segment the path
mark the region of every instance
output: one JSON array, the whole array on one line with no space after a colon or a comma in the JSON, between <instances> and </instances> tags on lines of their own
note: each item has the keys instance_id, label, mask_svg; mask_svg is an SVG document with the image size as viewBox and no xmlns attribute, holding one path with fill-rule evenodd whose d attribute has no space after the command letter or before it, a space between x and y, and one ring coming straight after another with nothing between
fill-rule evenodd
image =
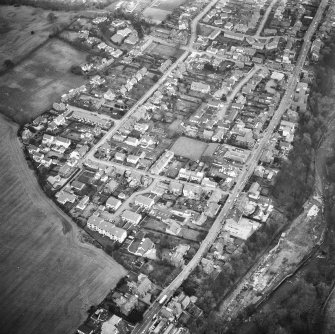
<instances>
[{"instance_id":1,"label":"path","mask_svg":"<svg viewBox=\"0 0 335 334\"><path fill-rule=\"evenodd\" d=\"M269 6L266 11L262 20L257 30L255 35L253 37L257 38L260 37L261 32L262 32L265 25L272 10L272 9L277 2L279 0L272 0L271 4Z\"/></svg>"}]
</instances>

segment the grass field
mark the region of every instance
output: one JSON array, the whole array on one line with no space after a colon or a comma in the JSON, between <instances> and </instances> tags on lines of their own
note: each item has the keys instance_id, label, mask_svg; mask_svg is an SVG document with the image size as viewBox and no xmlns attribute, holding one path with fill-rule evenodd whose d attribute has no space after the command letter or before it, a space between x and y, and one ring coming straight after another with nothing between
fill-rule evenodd
<instances>
[{"instance_id":1,"label":"grass field","mask_svg":"<svg viewBox=\"0 0 335 334\"><path fill-rule=\"evenodd\" d=\"M184 3L187 0L155 0L150 7L146 8L143 13L144 17L150 19L155 23L159 23L163 21L166 17L168 15L176 8Z\"/></svg>"},{"instance_id":2,"label":"grass field","mask_svg":"<svg viewBox=\"0 0 335 334\"><path fill-rule=\"evenodd\" d=\"M178 58L183 52L182 50L175 47L167 46L162 44L156 43L152 43L147 53L151 55L154 54L158 55L167 59L173 57L174 57Z\"/></svg>"},{"instance_id":3,"label":"grass field","mask_svg":"<svg viewBox=\"0 0 335 334\"><path fill-rule=\"evenodd\" d=\"M208 145L208 144L197 140L185 137L179 137L173 145L171 149L175 154L175 155L179 155L190 159L195 161L200 159L202 155L206 149Z\"/></svg>"},{"instance_id":4,"label":"grass field","mask_svg":"<svg viewBox=\"0 0 335 334\"><path fill-rule=\"evenodd\" d=\"M12 6L0 6L0 71L5 59L10 59L15 63L20 60L32 50L48 39L54 25L59 24L66 24L70 22L73 13L61 12L55 12L57 19L52 23L47 19L50 12L42 9L25 6L16 7Z\"/></svg>"},{"instance_id":5,"label":"grass field","mask_svg":"<svg viewBox=\"0 0 335 334\"><path fill-rule=\"evenodd\" d=\"M4 114L13 119L20 124L25 123L36 117L50 107L54 101L58 100L62 94L69 91L69 89L78 87L85 82L84 77L75 75L70 72L71 65L75 64L79 64L85 61L86 54L78 51L67 44L57 39L53 39L35 52L26 60L12 70L1 77L0 90L0 109Z\"/></svg>"},{"instance_id":6,"label":"grass field","mask_svg":"<svg viewBox=\"0 0 335 334\"><path fill-rule=\"evenodd\" d=\"M16 334L72 333L75 329L86 317L86 312L90 306L99 303L125 273L124 269L99 249L81 241L82 235L76 225L71 222L39 188L32 171L28 168L16 135L17 128L1 117L0 122L0 147L0 185L1 189L0 200L0 310L0 333Z\"/></svg>"},{"instance_id":7,"label":"grass field","mask_svg":"<svg viewBox=\"0 0 335 334\"><path fill-rule=\"evenodd\" d=\"M146 8L143 12L143 16L147 19L151 20L152 22L156 24L160 24L171 12L166 10L163 10L158 8L148 7L150 8Z\"/></svg>"}]
</instances>

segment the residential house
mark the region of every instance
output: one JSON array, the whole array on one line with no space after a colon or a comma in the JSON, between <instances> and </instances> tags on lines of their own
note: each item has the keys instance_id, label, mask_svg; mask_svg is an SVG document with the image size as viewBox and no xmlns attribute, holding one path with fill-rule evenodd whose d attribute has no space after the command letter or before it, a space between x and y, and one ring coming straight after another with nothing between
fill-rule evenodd
<instances>
[{"instance_id":1,"label":"residential house","mask_svg":"<svg viewBox=\"0 0 335 334\"><path fill-rule=\"evenodd\" d=\"M106 93L105 91L103 98L104 96L104 100L105 99L109 101L113 101L115 98L116 96L109 88Z\"/></svg>"},{"instance_id":2,"label":"residential house","mask_svg":"<svg viewBox=\"0 0 335 334\"><path fill-rule=\"evenodd\" d=\"M73 106L67 105L67 109L72 112L66 117L70 118L75 119L81 122L87 123L99 126L103 128L110 128L112 124L109 120L101 118L99 116L85 110Z\"/></svg>"},{"instance_id":3,"label":"residential house","mask_svg":"<svg viewBox=\"0 0 335 334\"><path fill-rule=\"evenodd\" d=\"M202 189L200 186L191 184L185 184L183 190L183 195L188 198L192 199L199 198L202 191Z\"/></svg>"},{"instance_id":4,"label":"residential house","mask_svg":"<svg viewBox=\"0 0 335 334\"><path fill-rule=\"evenodd\" d=\"M149 129L149 125L150 124L146 123L137 122L136 124L135 122L134 129L142 133L144 133Z\"/></svg>"},{"instance_id":5,"label":"residential house","mask_svg":"<svg viewBox=\"0 0 335 334\"><path fill-rule=\"evenodd\" d=\"M79 192L83 190L85 188L86 184L77 180L74 180L71 184L71 188L72 188L77 191Z\"/></svg>"},{"instance_id":6,"label":"residential house","mask_svg":"<svg viewBox=\"0 0 335 334\"><path fill-rule=\"evenodd\" d=\"M77 332L79 334L93 334L95 329L90 326L86 324L83 324L78 327Z\"/></svg>"},{"instance_id":7,"label":"residential house","mask_svg":"<svg viewBox=\"0 0 335 334\"><path fill-rule=\"evenodd\" d=\"M54 136L48 134L44 134L42 140L42 144L44 145L48 145L48 146L52 144L53 143L55 138L54 137Z\"/></svg>"},{"instance_id":8,"label":"residential house","mask_svg":"<svg viewBox=\"0 0 335 334\"><path fill-rule=\"evenodd\" d=\"M134 137L128 137L125 141L125 143L131 146L134 146L135 147L139 145L139 139L138 139Z\"/></svg>"},{"instance_id":9,"label":"residential house","mask_svg":"<svg viewBox=\"0 0 335 334\"><path fill-rule=\"evenodd\" d=\"M154 286L147 276L141 273L138 275L137 282L134 281L128 282L128 285L131 291L135 294L142 298L148 294L152 290Z\"/></svg>"},{"instance_id":10,"label":"residential house","mask_svg":"<svg viewBox=\"0 0 335 334\"><path fill-rule=\"evenodd\" d=\"M121 215L121 218L125 221L130 223L134 225L136 225L141 221L142 217L142 215L135 212L129 210L125 210Z\"/></svg>"},{"instance_id":11,"label":"residential house","mask_svg":"<svg viewBox=\"0 0 335 334\"><path fill-rule=\"evenodd\" d=\"M133 165L137 165L139 161L141 158L142 157L138 155L134 155L130 154L132 155L127 156L127 162L133 164Z\"/></svg>"},{"instance_id":12,"label":"residential house","mask_svg":"<svg viewBox=\"0 0 335 334\"><path fill-rule=\"evenodd\" d=\"M118 326L122 320L123 319L117 316L118 315L113 314L111 318L107 321L102 323L101 330L101 334L119 334L120 332L118 328Z\"/></svg>"},{"instance_id":13,"label":"residential house","mask_svg":"<svg viewBox=\"0 0 335 334\"><path fill-rule=\"evenodd\" d=\"M221 206L219 204L212 202L208 203L207 202L207 207L204 213L207 216L211 218L214 218L217 214L218 213Z\"/></svg>"},{"instance_id":14,"label":"residential house","mask_svg":"<svg viewBox=\"0 0 335 334\"><path fill-rule=\"evenodd\" d=\"M224 33L224 37L240 41L243 41L245 38L244 34L232 32L225 31ZM229 27L226 28L227 24L225 25L225 29L229 29Z\"/></svg>"},{"instance_id":15,"label":"residential house","mask_svg":"<svg viewBox=\"0 0 335 334\"><path fill-rule=\"evenodd\" d=\"M111 197L108 198L106 202L106 207L111 210L115 211L121 206L122 202L118 199L115 199L117 198L111 196Z\"/></svg>"},{"instance_id":16,"label":"residential house","mask_svg":"<svg viewBox=\"0 0 335 334\"><path fill-rule=\"evenodd\" d=\"M169 189L171 193L172 192L175 195L181 195L183 190L183 184L179 182L175 181L171 181L169 185Z\"/></svg>"},{"instance_id":17,"label":"residential house","mask_svg":"<svg viewBox=\"0 0 335 334\"><path fill-rule=\"evenodd\" d=\"M161 197L165 194L167 187L164 185L159 184L155 186L151 191L151 193L159 197Z\"/></svg>"},{"instance_id":18,"label":"residential house","mask_svg":"<svg viewBox=\"0 0 335 334\"><path fill-rule=\"evenodd\" d=\"M155 203L154 199L151 198L143 195L140 195L136 197L135 201L135 205L137 205L141 207L146 209L150 209L154 204Z\"/></svg>"},{"instance_id":19,"label":"residential house","mask_svg":"<svg viewBox=\"0 0 335 334\"><path fill-rule=\"evenodd\" d=\"M251 199L258 200L260 196L260 188L261 188L259 183L255 182L250 186L248 193L248 195Z\"/></svg>"},{"instance_id":20,"label":"residential house","mask_svg":"<svg viewBox=\"0 0 335 334\"><path fill-rule=\"evenodd\" d=\"M127 232L124 229L117 227L101 218L94 215L93 215L88 219L87 224L88 228L110 238L112 240L119 241L117 242L121 243L125 240L127 236Z\"/></svg>"},{"instance_id":21,"label":"residential house","mask_svg":"<svg viewBox=\"0 0 335 334\"><path fill-rule=\"evenodd\" d=\"M53 121L57 126L64 125L66 121L66 120L63 114L59 115L53 120Z\"/></svg>"},{"instance_id":22,"label":"residential house","mask_svg":"<svg viewBox=\"0 0 335 334\"><path fill-rule=\"evenodd\" d=\"M89 202L89 200L90 200L88 196L85 195L80 201L77 205L76 208L77 209L83 211L86 207Z\"/></svg>"},{"instance_id":23,"label":"residential house","mask_svg":"<svg viewBox=\"0 0 335 334\"><path fill-rule=\"evenodd\" d=\"M214 270L214 263L213 261L206 258L202 258L201 260L201 264L204 271L207 275L210 275Z\"/></svg>"},{"instance_id":24,"label":"residential house","mask_svg":"<svg viewBox=\"0 0 335 334\"><path fill-rule=\"evenodd\" d=\"M231 236L239 239L246 240L262 225L256 222L245 218L241 218L238 222L231 218L228 218L224 226L224 230L229 232Z\"/></svg>"},{"instance_id":25,"label":"residential house","mask_svg":"<svg viewBox=\"0 0 335 334\"><path fill-rule=\"evenodd\" d=\"M44 158L44 154L40 152L34 152L33 155L33 159L37 162L42 162L43 158Z\"/></svg>"},{"instance_id":26,"label":"residential house","mask_svg":"<svg viewBox=\"0 0 335 334\"><path fill-rule=\"evenodd\" d=\"M174 220L168 219L166 221L168 224L166 228L166 232L173 235L179 235L182 229L181 230L181 226Z\"/></svg>"},{"instance_id":27,"label":"residential house","mask_svg":"<svg viewBox=\"0 0 335 334\"><path fill-rule=\"evenodd\" d=\"M126 159L126 154L124 153L116 152L114 156L115 160L122 162Z\"/></svg>"},{"instance_id":28,"label":"residential house","mask_svg":"<svg viewBox=\"0 0 335 334\"><path fill-rule=\"evenodd\" d=\"M178 178L182 179L189 180L199 183L201 183L202 179L204 178L204 174L203 172L199 172L195 171L187 170L185 168L181 168L178 175Z\"/></svg>"},{"instance_id":29,"label":"residential house","mask_svg":"<svg viewBox=\"0 0 335 334\"><path fill-rule=\"evenodd\" d=\"M217 182L213 181L208 178L203 178L202 182L201 183L202 186L206 188L210 188L215 189L217 186Z\"/></svg>"},{"instance_id":30,"label":"residential house","mask_svg":"<svg viewBox=\"0 0 335 334\"><path fill-rule=\"evenodd\" d=\"M208 94L210 91L210 85L202 83L203 82L192 82L191 86L191 90L198 92L205 93L203 94Z\"/></svg>"},{"instance_id":31,"label":"residential house","mask_svg":"<svg viewBox=\"0 0 335 334\"><path fill-rule=\"evenodd\" d=\"M144 257L148 257L150 258L155 257L155 244L148 238L142 238L142 240L140 241L133 240L133 242L128 246L128 250L129 252L138 256Z\"/></svg>"},{"instance_id":32,"label":"residential house","mask_svg":"<svg viewBox=\"0 0 335 334\"><path fill-rule=\"evenodd\" d=\"M149 135L145 135L140 139L141 145L141 146L145 148L156 143L156 140L150 136Z\"/></svg>"},{"instance_id":33,"label":"residential house","mask_svg":"<svg viewBox=\"0 0 335 334\"><path fill-rule=\"evenodd\" d=\"M169 257L169 262L170 262L176 267L182 267L185 265L184 256L189 250L191 245L181 244L177 246L176 246L174 250L169 253L170 259Z\"/></svg>"},{"instance_id":34,"label":"residential house","mask_svg":"<svg viewBox=\"0 0 335 334\"><path fill-rule=\"evenodd\" d=\"M107 310L103 308L99 308L92 314L90 318L93 322L98 323L104 322L109 318L109 314Z\"/></svg>"},{"instance_id":35,"label":"residential house","mask_svg":"<svg viewBox=\"0 0 335 334\"><path fill-rule=\"evenodd\" d=\"M133 32L133 33L129 35L130 36L126 38L124 42L127 44L133 45L137 44L139 40L137 32Z\"/></svg>"},{"instance_id":36,"label":"residential house","mask_svg":"<svg viewBox=\"0 0 335 334\"><path fill-rule=\"evenodd\" d=\"M174 157L174 153L171 151L166 151L166 152L162 154L160 158L158 159L150 170L152 174L154 174L159 175Z\"/></svg>"},{"instance_id":37,"label":"residential house","mask_svg":"<svg viewBox=\"0 0 335 334\"><path fill-rule=\"evenodd\" d=\"M60 204L65 205L67 203L74 203L77 198L77 196L64 190L62 190L55 194L57 200Z\"/></svg>"}]
</instances>

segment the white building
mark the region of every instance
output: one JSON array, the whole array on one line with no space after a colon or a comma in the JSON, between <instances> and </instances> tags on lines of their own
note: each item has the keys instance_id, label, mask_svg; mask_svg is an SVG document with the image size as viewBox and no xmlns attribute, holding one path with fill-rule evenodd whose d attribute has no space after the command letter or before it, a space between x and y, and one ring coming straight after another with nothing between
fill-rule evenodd
<instances>
[{"instance_id":1,"label":"white building","mask_svg":"<svg viewBox=\"0 0 335 334\"><path fill-rule=\"evenodd\" d=\"M65 147L63 148L68 148L71 144L71 140L67 138L60 137L56 137L53 143L56 145L61 146Z\"/></svg>"},{"instance_id":2,"label":"white building","mask_svg":"<svg viewBox=\"0 0 335 334\"><path fill-rule=\"evenodd\" d=\"M196 185L190 184L185 184L183 190L183 195L188 198L192 199L197 198L200 196L202 189L201 187Z\"/></svg>"},{"instance_id":3,"label":"white building","mask_svg":"<svg viewBox=\"0 0 335 334\"><path fill-rule=\"evenodd\" d=\"M159 175L174 157L174 153L171 151L166 151L156 162L151 169L151 173L154 174Z\"/></svg>"},{"instance_id":4,"label":"white building","mask_svg":"<svg viewBox=\"0 0 335 334\"><path fill-rule=\"evenodd\" d=\"M43 135L42 144L47 145L48 145L52 144L54 140L54 136L47 134L45 134Z\"/></svg>"},{"instance_id":5,"label":"white building","mask_svg":"<svg viewBox=\"0 0 335 334\"><path fill-rule=\"evenodd\" d=\"M149 209L153 206L155 202L154 199L148 197L143 195L140 195L136 197L135 201L135 205L137 205L144 208Z\"/></svg>"},{"instance_id":6,"label":"white building","mask_svg":"<svg viewBox=\"0 0 335 334\"><path fill-rule=\"evenodd\" d=\"M121 243L125 240L127 236L127 232L124 229L117 227L101 218L96 216L91 216L88 220L87 225L91 230L96 231L100 234L106 236L112 240L113 240L117 241Z\"/></svg>"},{"instance_id":7,"label":"white building","mask_svg":"<svg viewBox=\"0 0 335 334\"><path fill-rule=\"evenodd\" d=\"M224 226L224 230L229 232L231 236L239 239L246 240L262 225L258 223L245 218L241 218L239 222L236 222L234 219L228 218Z\"/></svg>"},{"instance_id":8,"label":"white building","mask_svg":"<svg viewBox=\"0 0 335 334\"><path fill-rule=\"evenodd\" d=\"M83 210L84 210L89 202L89 198L88 196L84 196L77 205L76 208L77 209L82 211Z\"/></svg>"},{"instance_id":9,"label":"white building","mask_svg":"<svg viewBox=\"0 0 335 334\"><path fill-rule=\"evenodd\" d=\"M115 211L121 206L122 202L118 199L115 198L111 196L111 197L108 198L106 202L106 206L107 208Z\"/></svg>"},{"instance_id":10,"label":"white building","mask_svg":"<svg viewBox=\"0 0 335 334\"><path fill-rule=\"evenodd\" d=\"M201 82L192 82L191 86L191 90L198 92L200 92L206 94L210 92L210 86L207 84L205 84Z\"/></svg>"},{"instance_id":11,"label":"white building","mask_svg":"<svg viewBox=\"0 0 335 334\"><path fill-rule=\"evenodd\" d=\"M129 210L125 210L121 215L121 218L125 221L130 223L136 225L140 222L142 218L141 214L139 214L135 212Z\"/></svg>"},{"instance_id":12,"label":"white building","mask_svg":"<svg viewBox=\"0 0 335 334\"><path fill-rule=\"evenodd\" d=\"M125 143L131 146L134 146L135 147L139 145L139 140L136 138L132 137L128 137L125 141Z\"/></svg>"}]
</instances>

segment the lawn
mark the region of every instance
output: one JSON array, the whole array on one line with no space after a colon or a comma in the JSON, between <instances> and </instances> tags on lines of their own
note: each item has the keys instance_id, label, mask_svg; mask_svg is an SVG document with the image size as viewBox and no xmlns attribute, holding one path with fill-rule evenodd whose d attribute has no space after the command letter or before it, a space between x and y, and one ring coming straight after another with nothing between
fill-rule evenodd
<instances>
[{"instance_id":1,"label":"lawn","mask_svg":"<svg viewBox=\"0 0 335 334\"><path fill-rule=\"evenodd\" d=\"M4 114L13 119L20 124L25 123L36 117L52 106L52 103L58 100L62 94L68 92L71 88L75 88L86 82L85 77L73 75L70 71L72 64L79 64L85 62L86 54L75 49L60 40L53 39L33 53L30 57L12 70L1 76L0 91L0 109Z\"/></svg>"},{"instance_id":2,"label":"lawn","mask_svg":"<svg viewBox=\"0 0 335 334\"><path fill-rule=\"evenodd\" d=\"M144 10L143 13L144 18L151 20L152 22L156 24L160 24L170 13L170 11L164 10L157 8L149 7Z\"/></svg>"},{"instance_id":3,"label":"lawn","mask_svg":"<svg viewBox=\"0 0 335 334\"><path fill-rule=\"evenodd\" d=\"M90 306L101 302L108 293L125 273L124 269L103 252L89 244L84 243L82 232L47 198L38 185L32 171L28 168L16 135L17 128L1 117L0 122L0 134L2 139L0 143L0 169L1 173L0 184L2 191L0 197L0 242L1 246L0 257L0 333L50 334L74 333L75 329L86 317L86 312Z\"/></svg>"},{"instance_id":4,"label":"lawn","mask_svg":"<svg viewBox=\"0 0 335 334\"><path fill-rule=\"evenodd\" d=\"M155 23L159 23L163 21L174 9L183 4L186 0L164 0L162 1L154 2L152 6L147 8L143 11L143 14L145 18L150 19Z\"/></svg>"},{"instance_id":5,"label":"lawn","mask_svg":"<svg viewBox=\"0 0 335 334\"><path fill-rule=\"evenodd\" d=\"M185 137L179 137L173 145L171 149L175 154L176 155L180 155L180 156L188 158L195 161L200 159L202 155L205 151L208 145L209 144L197 140Z\"/></svg>"},{"instance_id":6,"label":"lawn","mask_svg":"<svg viewBox=\"0 0 335 334\"><path fill-rule=\"evenodd\" d=\"M161 0L157 3L156 7L161 9L171 11L178 7L179 6L183 5L186 1L187 0Z\"/></svg>"},{"instance_id":7,"label":"lawn","mask_svg":"<svg viewBox=\"0 0 335 334\"><path fill-rule=\"evenodd\" d=\"M154 54L163 57L167 59L171 57L173 57L178 58L183 52L182 50L175 47L173 47L157 43L153 43L151 47L150 48L150 52L147 53L151 55Z\"/></svg>"}]
</instances>

